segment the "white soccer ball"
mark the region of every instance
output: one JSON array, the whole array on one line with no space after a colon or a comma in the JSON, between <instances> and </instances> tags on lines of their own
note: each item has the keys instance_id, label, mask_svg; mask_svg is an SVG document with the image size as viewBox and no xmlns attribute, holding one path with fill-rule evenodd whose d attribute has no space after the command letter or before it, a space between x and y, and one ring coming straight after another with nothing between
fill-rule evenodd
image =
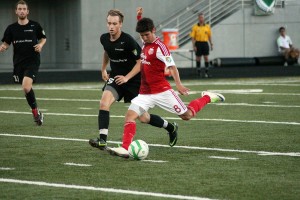
<instances>
[{"instance_id":1,"label":"white soccer ball","mask_svg":"<svg viewBox=\"0 0 300 200\"><path fill-rule=\"evenodd\" d=\"M145 141L141 140L134 140L130 145L128 149L129 155L131 157L135 159L136 160L142 160L146 158L148 156L149 150L148 144Z\"/></svg>"}]
</instances>

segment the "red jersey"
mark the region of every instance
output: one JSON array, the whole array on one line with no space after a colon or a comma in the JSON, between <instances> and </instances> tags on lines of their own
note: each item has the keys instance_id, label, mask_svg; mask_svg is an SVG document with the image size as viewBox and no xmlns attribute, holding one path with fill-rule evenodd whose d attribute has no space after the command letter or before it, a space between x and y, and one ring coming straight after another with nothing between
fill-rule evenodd
<instances>
[{"instance_id":1,"label":"red jersey","mask_svg":"<svg viewBox=\"0 0 300 200\"><path fill-rule=\"evenodd\" d=\"M175 66L174 61L166 45L157 37L152 43L145 43L142 49L141 58L141 79L140 94L154 94L163 92L167 90L171 89L171 85L166 79L164 72L165 72L165 68L171 66Z\"/></svg>"}]
</instances>

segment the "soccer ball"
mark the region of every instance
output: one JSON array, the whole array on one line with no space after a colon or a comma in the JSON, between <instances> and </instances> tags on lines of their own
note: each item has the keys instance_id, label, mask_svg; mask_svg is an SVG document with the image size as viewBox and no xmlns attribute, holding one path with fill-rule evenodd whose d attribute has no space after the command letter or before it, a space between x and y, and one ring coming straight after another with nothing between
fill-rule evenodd
<instances>
[{"instance_id":1,"label":"soccer ball","mask_svg":"<svg viewBox=\"0 0 300 200\"><path fill-rule=\"evenodd\" d=\"M130 145L128 149L129 156L136 160L142 160L146 158L148 156L149 150L148 144L142 140L134 140Z\"/></svg>"}]
</instances>

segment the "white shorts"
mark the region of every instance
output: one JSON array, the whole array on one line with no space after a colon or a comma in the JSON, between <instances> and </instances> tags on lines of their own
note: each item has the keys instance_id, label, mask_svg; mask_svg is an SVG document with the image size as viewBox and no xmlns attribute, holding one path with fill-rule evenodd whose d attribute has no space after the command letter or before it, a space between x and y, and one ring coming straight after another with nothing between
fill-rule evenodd
<instances>
[{"instance_id":1,"label":"white shorts","mask_svg":"<svg viewBox=\"0 0 300 200\"><path fill-rule=\"evenodd\" d=\"M175 91L171 89L164 92L156 94L140 94L131 101L131 103L136 105L142 108L147 112L150 108L155 108L153 107L158 106L163 109L171 113L173 113L177 115L181 115L187 111L187 108Z\"/></svg>"}]
</instances>

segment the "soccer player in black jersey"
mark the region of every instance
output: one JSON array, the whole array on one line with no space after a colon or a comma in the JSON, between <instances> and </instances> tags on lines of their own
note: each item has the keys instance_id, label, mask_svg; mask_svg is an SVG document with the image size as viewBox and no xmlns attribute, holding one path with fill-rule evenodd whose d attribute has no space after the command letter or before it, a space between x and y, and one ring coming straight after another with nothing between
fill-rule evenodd
<instances>
[{"instance_id":1,"label":"soccer player in black jersey","mask_svg":"<svg viewBox=\"0 0 300 200\"><path fill-rule=\"evenodd\" d=\"M0 46L0 52L6 51L9 47L12 42L13 46L13 66L14 64L13 76L14 82L21 84L26 97L28 103L32 110L33 115L35 123L40 126L43 124L43 115L38 109L36 100L34 92L32 86L36 79L39 68L40 62L40 53L43 47L46 42L46 37L45 33L40 24L27 18L29 13L28 4L24 1L17 1L15 12L18 18L18 21L8 26L4 33L2 41L3 42Z\"/></svg>"},{"instance_id":2,"label":"soccer player in black jersey","mask_svg":"<svg viewBox=\"0 0 300 200\"><path fill-rule=\"evenodd\" d=\"M98 115L99 138L89 140L89 144L93 147L99 148L101 150L105 150L107 146L107 139L109 124L110 107L114 102L119 101L123 98L125 103L130 103L132 99L138 95L141 81L140 70L140 58L141 48L133 38L128 34L121 31L124 15L119 10L113 9L108 12L107 19L107 25L109 33L101 34L100 41L104 49L103 61L101 70L102 74L102 79L106 82L100 102L99 114ZM171 124L164 120L159 116L151 114L148 120L140 119L141 122L150 124L157 127L164 127L169 132L170 142L175 145L177 138L177 123ZM110 61L111 70L109 74L107 72L107 66ZM163 122L164 126L160 123Z\"/></svg>"}]
</instances>

